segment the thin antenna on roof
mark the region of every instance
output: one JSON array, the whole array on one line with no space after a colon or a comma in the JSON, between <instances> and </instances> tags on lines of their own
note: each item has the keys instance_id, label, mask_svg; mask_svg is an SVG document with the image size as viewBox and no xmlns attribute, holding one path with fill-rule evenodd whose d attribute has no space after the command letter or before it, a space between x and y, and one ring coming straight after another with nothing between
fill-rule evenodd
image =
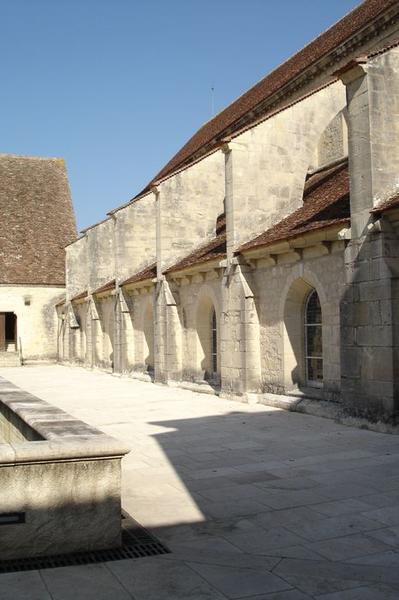
<instances>
[{"instance_id":1,"label":"thin antenna on roof","mask_svg":"<svg viewBox=\"0 0 399 600\"><path fill-rule=\"evenodd\" d=\"M212 84L211 89L211 116L214 116L215 112L214 107L214 87Z\"/></svg>"}]
</instances>

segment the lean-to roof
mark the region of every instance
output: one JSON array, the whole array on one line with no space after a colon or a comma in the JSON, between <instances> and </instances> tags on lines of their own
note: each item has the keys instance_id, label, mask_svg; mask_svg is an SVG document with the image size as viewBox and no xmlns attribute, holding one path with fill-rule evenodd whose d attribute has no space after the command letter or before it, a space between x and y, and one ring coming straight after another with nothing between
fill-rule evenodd
<instances>
[{"instance_id":1,"label":"lean-to roof","mask_svg":"<svg viewBox=\"0 0 399 600\"><path fill-rule=\"evenodd\" d=\"M398 208L399 206L399 193L397 193L392 196L384 201L373 209L372 210L371 212L377 215L381 214L391 209Z\"/></svg>"},{"instance_id":2,"label":"lean-to roof","mask_svg":"<svg viewBox=\"0 0 399 600\"><path fill-rule=\"evenodd\" d=\"M164 272L166 274L183 270L192 266L204 263L218 259L223 260L226 256L226 233L221 233L209 242L197 249L186 257L175 264Z\"/></svg>"},{"instance_id":3,"label":"lean-to roof","mask_svg":"<svg viewBox=\"0 0 399 600\"><path fill-rule=\"evenodd\" d=\"M127 285L155 278L157 273L157 266L155 262L123 281L120 285L121 286Z\"/></svg>"},{"instance_id":4,"label":"lean-to roof","mask_svg":"<svg viewBox=\"0 0 399 600\"><path fill-rule=\"evenodd\" d=\"M99 294L107 291L114 290L116 284L115 279L113 279L104 284L93 291L92 294Z\"/></svg>"},{"instance_id":5,"label":"lean-to roof","mask_svg":"<svg viewBox=\"0 0 399 600\"><path fill-rule=\"evenodd\" d=\"M237 253L291 239L312 231L339 225L344 226L350 222L349 189L349 176L347 159L333 166L318 171L309 177L305 184L303 199L303 205L291 214L252 240L244 244L238 249Z\"/></svg>"},{"instance_id":6,"label":"lean-to roof","mask_svg":"<svg viewBox=\"0 0 399 600\"><path fill-rule=\"evenodd\" d=\"M71 298L71 302L76 301L87 298L88 297L88 293L87 290L84 291L78 294Z\"/></svg>"}]
</instances>

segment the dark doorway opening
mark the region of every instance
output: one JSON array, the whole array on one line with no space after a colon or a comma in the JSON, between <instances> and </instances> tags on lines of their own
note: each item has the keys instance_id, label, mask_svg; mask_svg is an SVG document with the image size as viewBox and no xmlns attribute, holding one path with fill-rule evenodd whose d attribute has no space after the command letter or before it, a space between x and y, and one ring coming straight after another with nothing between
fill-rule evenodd
<instances>
[{"instance_id":1,"label":"dark doorway opening","mask_svg":"<svg viewBox=\"0 0 399 600\"><path fill-rule=\"evenodd\" d=\"M17 347L17 316L12 312L4 312L0 314L0 351L16 351Z\"/></svg>"}]
</instances>

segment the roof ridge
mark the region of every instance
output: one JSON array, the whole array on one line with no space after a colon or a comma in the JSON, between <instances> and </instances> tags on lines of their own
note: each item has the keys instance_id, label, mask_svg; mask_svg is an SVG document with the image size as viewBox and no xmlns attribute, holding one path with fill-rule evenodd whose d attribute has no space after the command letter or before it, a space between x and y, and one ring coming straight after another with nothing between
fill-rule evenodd
<instances>
[{"instance_id":1,"label":"roof ridge","mask_svg":"<svg viewBox=\"0 0 399 600\"><path fill-rule=\"evenodd\" d=\"M285 86L294 81L315 64L341 45L353 39L355 35L366 28L374 20L386 11L397 4L397 0L365 0L323 31L290 57L270 72L210 120L206 122L197 130L139 194L143 193L154 181L164 178L183 166L209 145L213 143L230 128L234 128L246 114L251 112Z\"/></svg>"},{"instance_id":2,"label":"roof ridge","mask_svg":"<svg viewBox=\"0 0 399 600\"><path fill-rule=\"evenodd\" d=\"M3 158L15 158L33 160L59 161L61 161L65 162L65 158L64 157L56 156L51 156L47 157L47 156L25 155L16 154L10 153L0 153L0 159Z\"/></svg>"}]
</instances>

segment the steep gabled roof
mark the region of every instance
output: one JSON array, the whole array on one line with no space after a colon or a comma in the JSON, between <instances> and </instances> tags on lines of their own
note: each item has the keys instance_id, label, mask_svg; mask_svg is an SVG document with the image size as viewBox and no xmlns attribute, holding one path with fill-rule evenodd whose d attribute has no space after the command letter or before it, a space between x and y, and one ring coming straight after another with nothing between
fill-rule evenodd
<instances>
[{"instance_id":1,"label":"steep gabled roof","mask_svg":"<svg viewBox=\"0 0 399 600\"><path fill-rule=\"evenodd\" d=\"M157 182L197 158L200 154L218 146L224 137L233 133L243 127L243 117L246 124L259 118L258 108L286 85L297 78L340 45L347 41L385 11L396 4L398 0L365 0L365 1L320 35L301 50L261 80L235 101L202 126L193 136L163 168L137 197L145 193ZM324 82L332 80L331 73L325 72ZM263 112L268 113L266 108Z\"/></svg>"},{"instance_id":2,"label":"steep gabled roof","mask_svg":"<svg viewBox=\"0 0 399 600\"><path fill-rule=\"evenodd\" d=\"M349 176L347 160L337 165L320 170L309 177L305 184L303 203L301 207L269 229L252 240L244 244L238 249L237 253L291 239L312 231L339 225L344 226L350 222L349 192Z\"/></svg>"},{"instance_id":3,"label":"steep gabled roof","mask_svg":"<svg viewBox=\"0 0 399 600\"><path fill-rule=\"evenodd\" d=\"M57 158L28 157L2 154L0 158L0 283L35 285L65 285L65 246L76 238L76 226L64 160Z\"/></svg>"}]
</instances>

